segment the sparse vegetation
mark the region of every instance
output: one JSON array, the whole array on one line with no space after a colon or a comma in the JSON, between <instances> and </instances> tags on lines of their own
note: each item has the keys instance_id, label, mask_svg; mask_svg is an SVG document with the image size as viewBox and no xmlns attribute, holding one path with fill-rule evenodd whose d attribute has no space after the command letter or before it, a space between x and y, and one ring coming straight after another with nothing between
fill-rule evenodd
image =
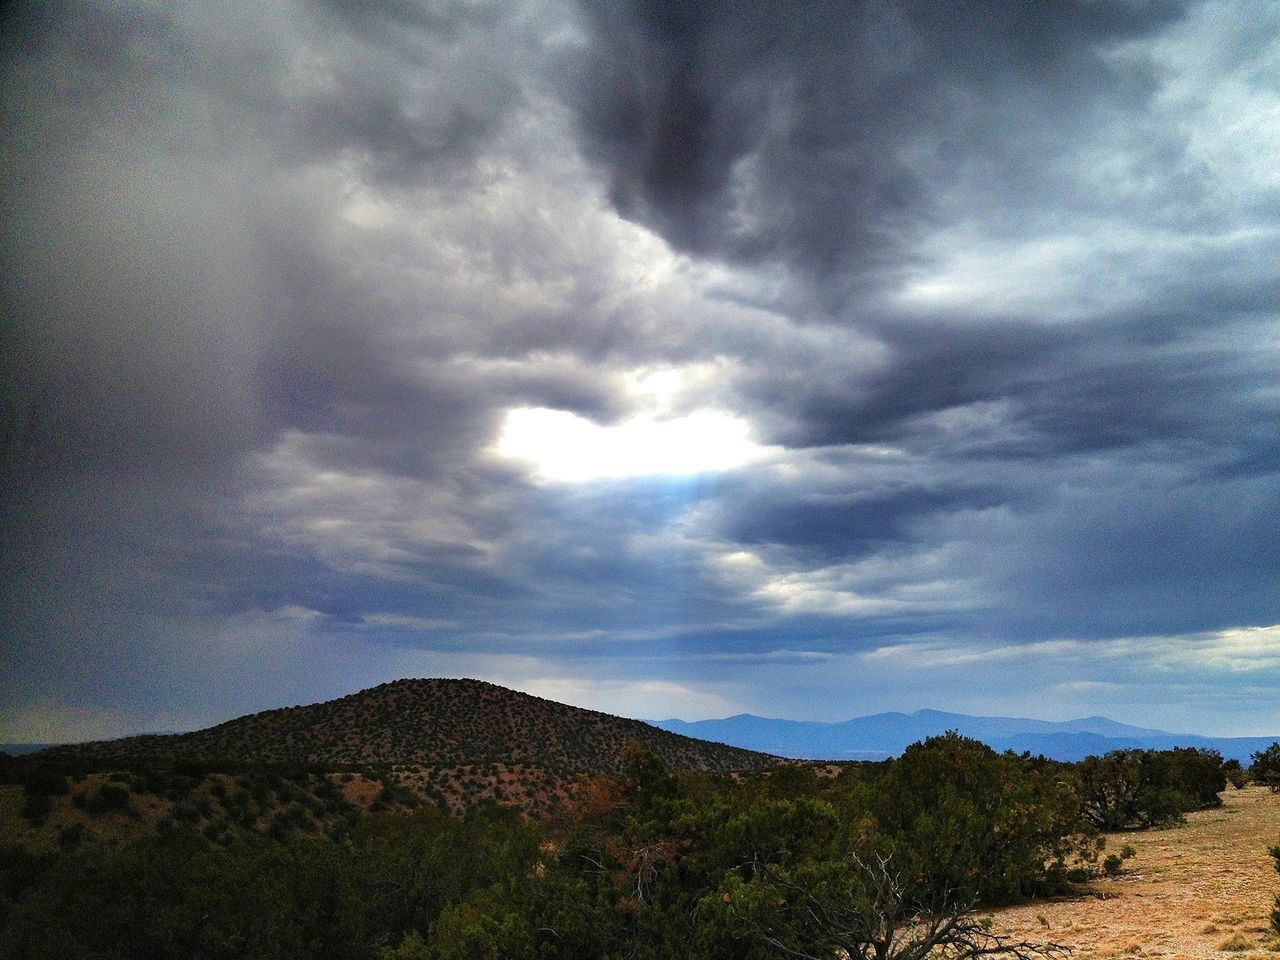
<instances>
[{"instance_id":1,"label":"sparse vegetation","mask_svg":"<svg viewBox=\"0 0 1280 960\"><path fill-rule=\"evenodd\" d=\"M650 742L621 739L631 723L475 685L390 684L366 699L261 715L188 737L144 738L29 758L0 771L24 801L46 805L25 827L33 850L0 856L0 956L17 958L142 956L387 958L686 957L856 956L921 957L934 948L952 954L1033 957L1058 952L1054 943L1000 934L985 916L994 907L1073 889L1094 876L1119 874L1132 846L1100 860L1099 818L1131 829L1215 803L1226 779L1219 757L1194 751L1133 751L1072 765L1006 753L952 733L915 744L894 762L835 765L779 764L767 757L661 734ZM446 704L447 725L426 708L426 694ZM470 754L462 728L485 731ZM381 728L352 710L367 705Z\"/></svg>"},{"instance_id":2,"label":"sparse vegetation","mask_svg":"<svg viewBox=\"0 0 1280 960\"><path fill-rule=\"evenodd\" d=\"M844 942L777 908L776 884L790 885L849 913L864 903L858 863L890 864L895 893L874 902L900 947L913 941L907 918L925 913L947 917L938 942L1000 945L973 912L976 906L1063 888L1068 865L1095 848L1057 766L992 752L980 744L952 735L915 746L899 761L867 768L857 776L818 776L813 769L790 766L743 778L675 770L637 743L626 749L617 775L584 776L557 817L536 821L487 802L497 785L521 782L505 764L475 763L451 769L406 767L346 781L310 773L294 779L276 771L205 772L154 830L120 847L92 842L89 828L3 879L9 893L0 910L13 957L175 955L363 958L371 960L387 949L399 957L628 957L640 944L651 957L762 957L774 940L830 951ZM458 818L418 804L406 783L447 782L456 786L449 803L470 793L480 802ZM133 778L139 794L99 774L84 785L92 806L115 790L141 804L143 775ZM352 810L342 792L359 787L367 793L367 814L349 821L333 819L331 805ZM227 811L256 809L256 829L246 830ZM251 797L259 785L270 799L259 807ZM851 900L830 885L840 877Z\"/></svg>"},{"instance_id":3,"label":"sparse vegetation","mask_svg":"<svg viewBox=\"0 0 1280 960\"><path fill-rule=\"evenodd\" d=\"M190 734L145 736L49 749L42 754L46 763L110 769L165 765L194 781L215 770L232 771L239 765L275 764L286 779L305 776L308 771L381 768L395 779L407 775L411 767L476 765L537 766L569 781L580 772L617 774L627 742L640 742L673 768L713 772L762 771L776 764L777 757L684 737L643 723L549 701L476 680L400 680L326 703L263 712Z\"/></svg>"}]
</instances>

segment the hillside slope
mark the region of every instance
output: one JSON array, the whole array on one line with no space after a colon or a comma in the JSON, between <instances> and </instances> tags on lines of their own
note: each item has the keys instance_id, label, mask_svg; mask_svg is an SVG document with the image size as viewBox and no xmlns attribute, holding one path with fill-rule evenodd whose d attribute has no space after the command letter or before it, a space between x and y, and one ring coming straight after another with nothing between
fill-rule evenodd
<instances>
[{"instance_id":1,"label":"hillside slope","mask_svg":"<svg viewBox=\"0 0 1280 960\"><path fill-rule=\"evenodd\" d=\"M636 740L674 769L719 772L763 770L778 763L778 758L761 753L686 737L637 721L561 704L477 680L425 679L396 681L328 702L261 712L188 734L142 736L51 748L43 755L105 764L132 761L227 760L298 763L334 767L364 764L415 764L426 765L499 764L531 766L562 773L613 774L619 772L626 743Z\"/></svg>"}]
</instances>

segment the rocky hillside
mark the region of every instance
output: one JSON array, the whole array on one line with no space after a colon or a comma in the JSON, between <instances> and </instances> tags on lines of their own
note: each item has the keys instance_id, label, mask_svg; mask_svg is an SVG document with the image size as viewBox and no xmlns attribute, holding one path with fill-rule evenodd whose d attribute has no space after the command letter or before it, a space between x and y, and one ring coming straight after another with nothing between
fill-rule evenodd
<instances>
[{"instance_id":1,"label":"rocky hillside","mask_svg":"<svg viewBox=\"0 0 1280 960\"><path fill-rule=\"evenodd\" d=\"M329 702L260 712L191 734L143 736L52 748L41 756L106 765L139 761L216 760L295 763L331 767L396 764L443 766L500 764L529 766L564 774L616 774L627 742L637 741L674 769L719 772L764 770L780 761L769 755L686 737L637 721L561 704L476 680L426 679L395 681Z\"/></svg>"}]
</instances>

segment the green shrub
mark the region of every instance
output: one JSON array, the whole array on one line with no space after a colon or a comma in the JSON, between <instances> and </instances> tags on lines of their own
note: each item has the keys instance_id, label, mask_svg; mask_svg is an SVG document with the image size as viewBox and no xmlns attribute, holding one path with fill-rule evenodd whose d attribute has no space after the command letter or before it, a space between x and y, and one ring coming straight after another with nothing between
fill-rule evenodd
<instances>
[{"instance_id":1,"label":"green shrub","mask_svg":"<svg viewBox=\"0 0 1280 960\"><path fill-rule=\"evenodd\" d=\"M173 805L170 815L177 821L194 824L201 819L200 813L195 805L185 801Z\"/></svg>"},{"instance_id":2,"label":"green shrub","mask_svg":"<svg viewBox=\"0 0 1280 960\"><path fill-rule=\"evenodd\" d=\"M224 806L237 809L246 809L250 807L252 803L251 795L245 789L236 789L227 796Z\"/></svg>"},{"instance_id":3,"label":"green shrub","mask_svg":"<svg viewBox=\"0 0 1280 960\"><path fill-rule=\"evenodd\" d=\"M1273 743L1264 750L1252 754L1249 770L1250 778L1256 783L1267 786L1274 792L1280 792L1280 741Z\"/></svg>"},{"instance_id":4,"label":"green shrub","mask_svg":"<svg viewBox=\"0 0 1280 960\"><path fill-rule=\"evenodd\" d=\"M416 930L410 930L395 949L388 948L380 954L379 960L434 960L434 953Z\"/></svg>"},{"instance_id":5,"label":"green shrub","mask_svg":"<svg viewBox=\"0 0 1280 960\"><path fill-rule=\"evenodd\" d=\"M1225 776L1232 787L1238 790L1244 788L1247 784L1248 778L1239 760L1232 758L1223 762L1222 767L1222 771Z\"/></svg>"},{"instance_id":6,"label":"green shrub","mask_svg":"<svg viewBox=\"0 0 1280 960\"><path fill-rule=\"evenodd\" d=\"M1271 922L1273 930L1280 935L1280 896L1277 896L1274 902L1274 908L1271 914ZM1280 873L1280 845L1270 848L1270 853L1275 861L1275 867L1278 873Z\"/></svg>"},{"instance_id":7,"label":"green shrub","mask_svg":"<svg viewBox=\"0 0 1280 960\"><path fill-rule=\"evenodd\" d=\"M1076 862L1096 849L1091 829L1083 821L1066 766L996 752L981 743L952 733L912 745L896 760L842 786L833 803L803 794L824 788L802 776L791 778L799 796L788 796L781 777L761 792L779 791L782 796L762 798L754 805L754 827L743 839L749 860L745 868L731 868L698 907L707 917L701 947L705 956L858 956L1000 955L1008 952L974 912L978 905L1012 901L1063 887ZM948 938L931 945L921 940L920 916L939 919ZM1093 872L1080 867L1082 880Z\"/></svg>"},{"instance_id":8,"label":"green shrub","mask_svg":"<svg viewBox=\"0 0 1280 960\"><path fill-rule=\"evenodd\" d=\"M29 793L25 796L20 814L34 825L42 825L52 808L52 801L48 795L41 793Z\"/></svg>"},{"instance_id":9,"label":"green shrub","mask_svg":"<svg viewBox=\"0 0 1280 960\"><path fill-rule=\"evenodd\" d=\"M1178 821L1187 811L1221 805L1220 793L1227 785L1220 754L1214 751L1179 748L1165 751L1137 750L1113 751L1101 757L1088 757L1076 766L1077 781L1084 815L1099 829L1111 831L1158 826Z\"/></svg>"},{"instance_id":10,"label":"green shrub","mask_svg":"<svg viewBox=\"0 0 1280 960\"><path fill-rule=\"evenodd\" d=\"M131 793L128 787L115 783L108 782L102 784L96 792L89 798L86 809L92 814L97 815L118 812L127 812L130 808Z\"/></svg>"},{"instance_id":11,"label":"green shrub","mask_svg":"<svg viewBox=\"0 0 1280 960\"><path fill-rule=\"evenodd\" d=\"M24 787L27 795L64 796L70 792L70 786L66 776L56 771L37 768L29 773L24 781Z\"/></svg>"},{"instance_id":12,"label":"green shrub","mask_svg":"<svg viewBox=\"0 0 1280 960\"><path fill-rule=\"evenodd\" d=\"M176 774L168 780L165 796L172 801L179 801L188 796L195 788L199 782L196 778L182 774Z\"/></svg>"},{"instance_id":13,"label":"green shrub","mask_svg":"<svg viewBox=\"0 0 1280 960\"><path fill-rule=\"evenodd\" d=\"M63 827L58 834L57 841L60 848L64 850L75 850L82 842L85 828L83 823L76 822Z\"/></svg>"}]
</instances>

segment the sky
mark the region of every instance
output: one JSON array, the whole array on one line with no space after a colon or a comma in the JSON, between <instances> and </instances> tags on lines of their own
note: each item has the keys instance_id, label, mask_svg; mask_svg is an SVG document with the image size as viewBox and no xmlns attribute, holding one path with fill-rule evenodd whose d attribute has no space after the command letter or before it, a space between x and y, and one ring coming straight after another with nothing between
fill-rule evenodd
<instances>
[{"instance_id":1,"label":"sky","mask_svg":"<svg viewBox=\"0 0 1280 960\"><path fill-rule=\"evenodd\" d=\"M399 677L476 677L573 704L644 718L759 715L829 720L915 708L1060 719L1089 715L1212 735L1280 733L1280 4L1257 1L841 2L466 0L272 0L266 3L56 1L5 5L0 66L0 740L48 742L196 728L262 709L327 699Z\"/></svg>"}]
</instances>

